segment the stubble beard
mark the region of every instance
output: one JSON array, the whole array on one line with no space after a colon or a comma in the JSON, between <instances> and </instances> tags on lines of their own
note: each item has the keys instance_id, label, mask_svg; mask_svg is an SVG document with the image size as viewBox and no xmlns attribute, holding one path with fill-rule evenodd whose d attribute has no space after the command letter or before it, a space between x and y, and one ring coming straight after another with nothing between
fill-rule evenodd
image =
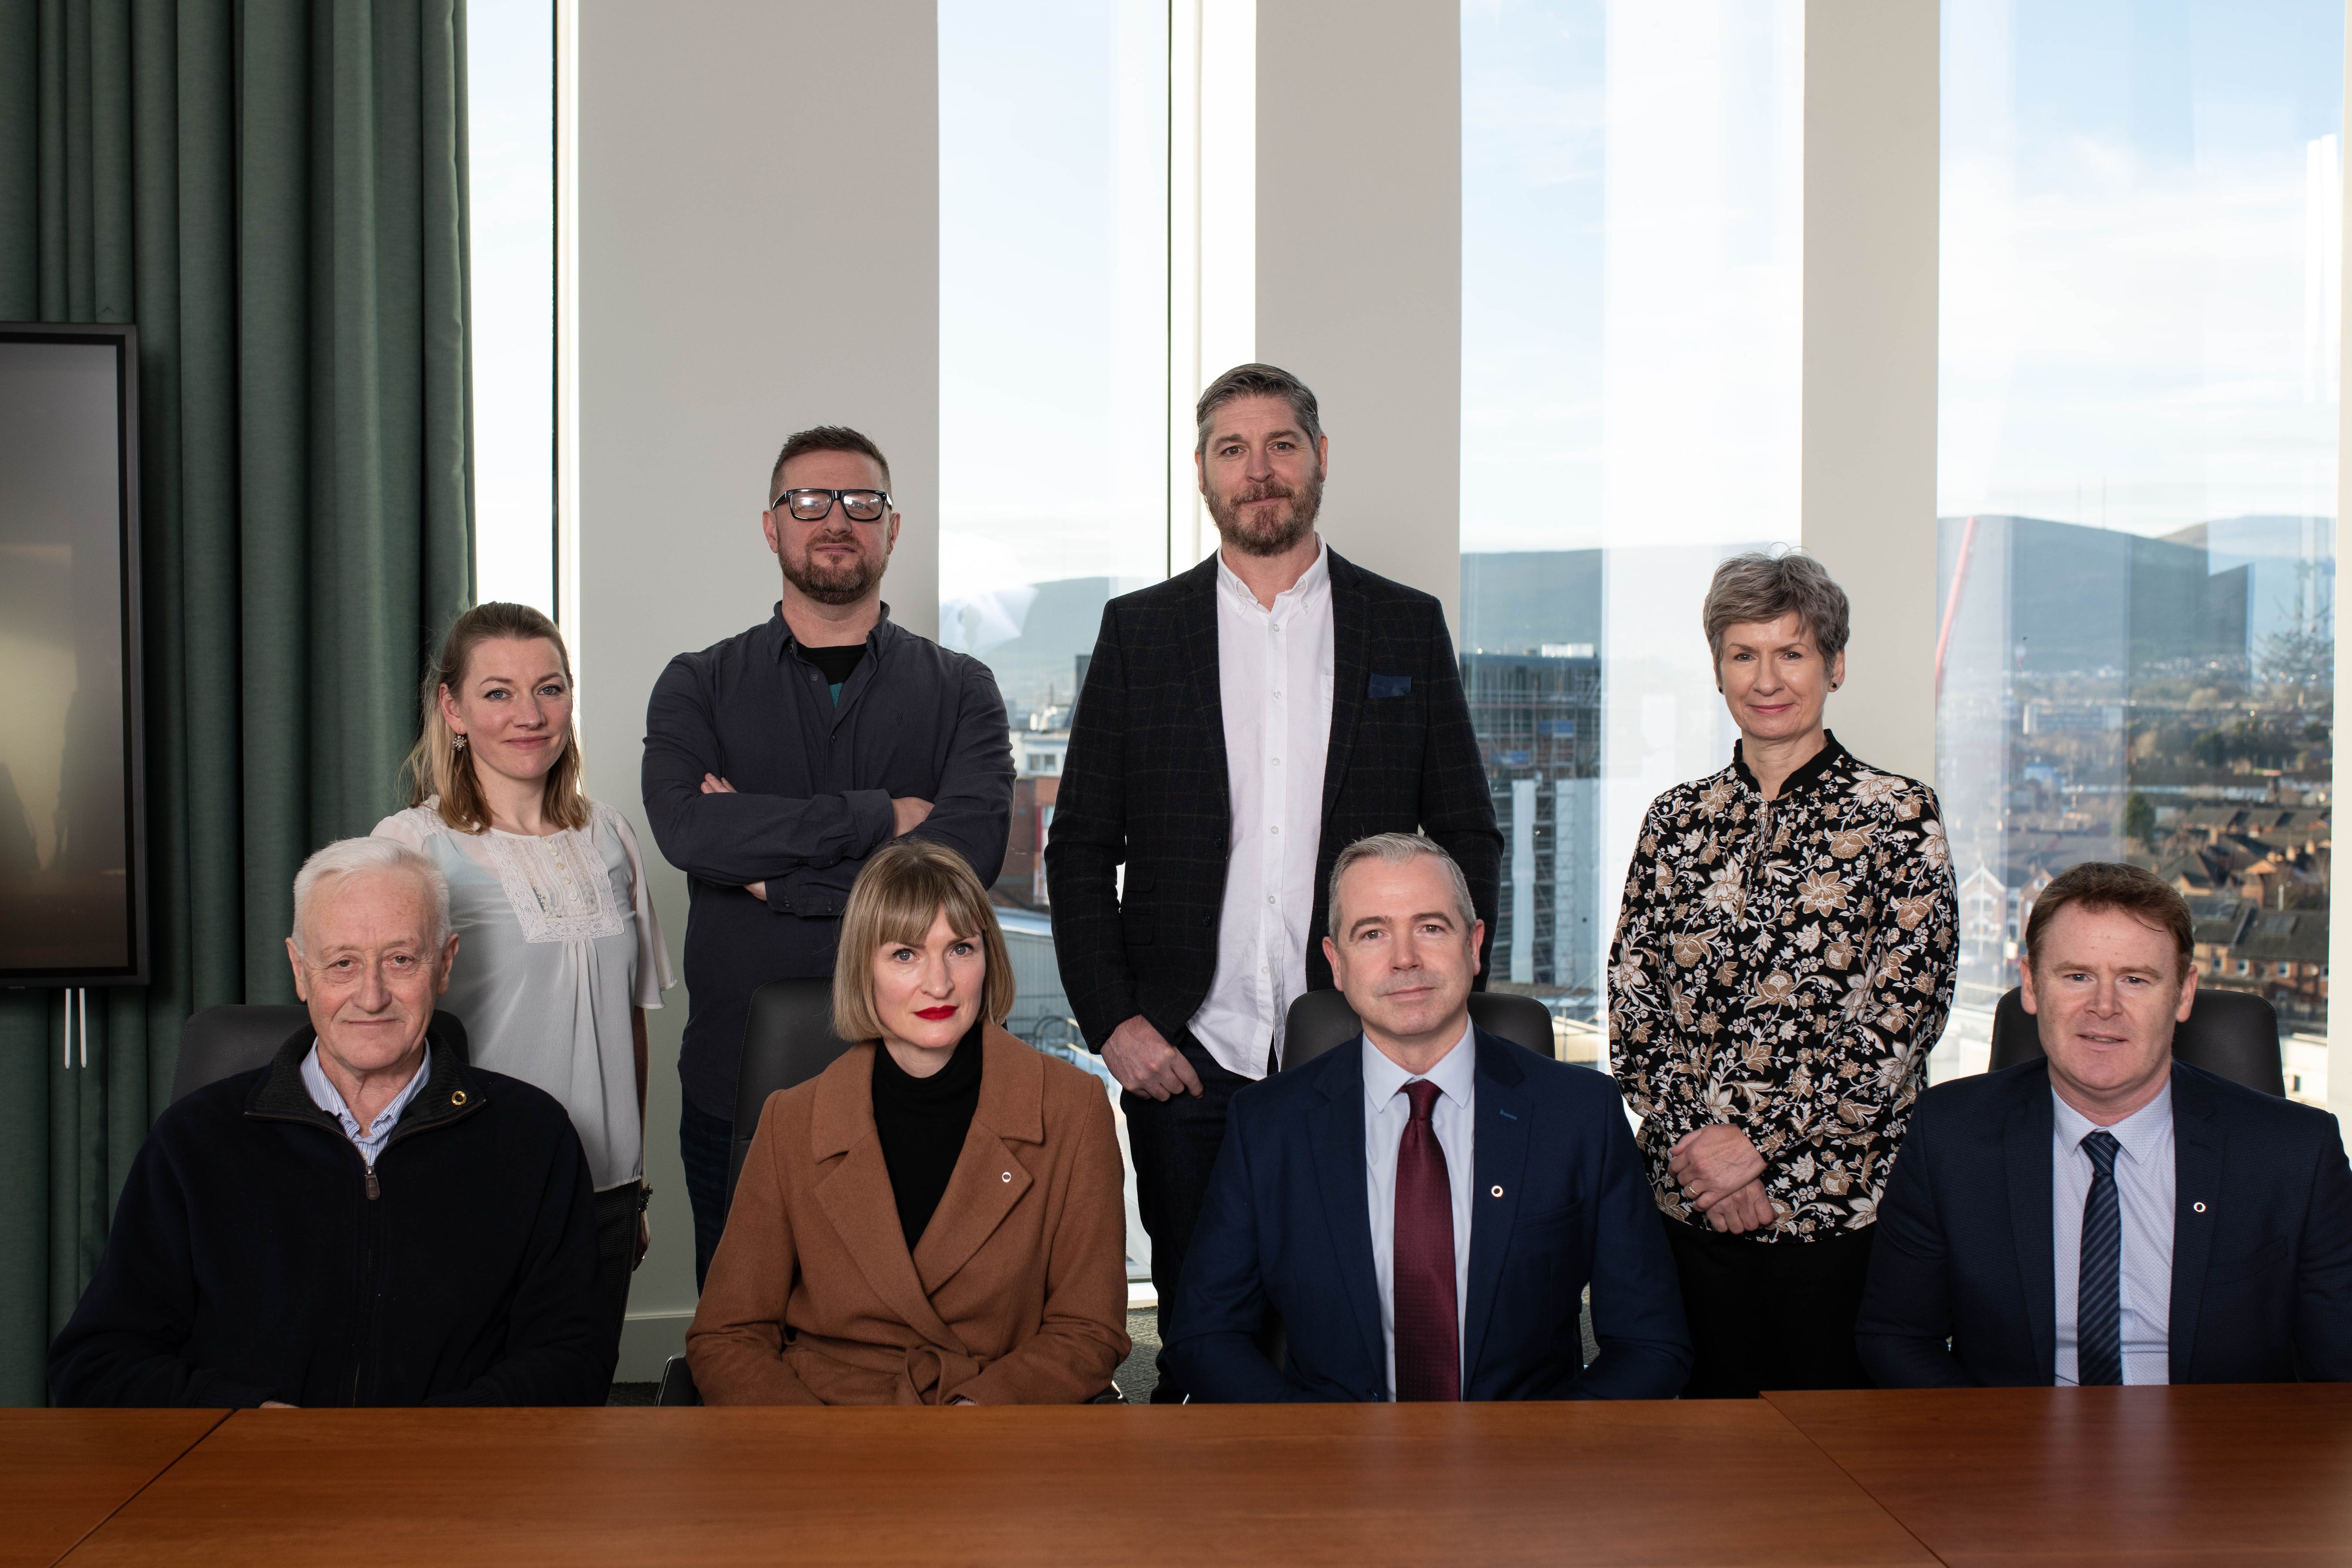
<instances>
[{"instance_id":1,"label":"stubble beard","mask_svg":"<svg viewBox=\"0 0 2352 1568\"><path fill-rule=\"evenodd\" d=\"M1320 467L1304 487L1296 489L1280 486L1255 487L1226 500L1211 494L1203 496L1222 541L1244 554L1271 558L1289 552L1311 532L1318 515L1324 480ZM1287 510L1267 524L1254 526L1243 521L1242 509L1246 503L1283 498L1290 501Z\"/></svg>"}]
</instances>

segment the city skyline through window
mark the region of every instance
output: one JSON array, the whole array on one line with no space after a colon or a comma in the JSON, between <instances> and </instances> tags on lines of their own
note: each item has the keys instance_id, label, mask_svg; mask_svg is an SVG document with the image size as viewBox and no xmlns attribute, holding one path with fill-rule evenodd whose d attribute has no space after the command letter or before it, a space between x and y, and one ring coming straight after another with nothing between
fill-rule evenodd
<instances>
[{"instance_id":1,"label":"city skyline through window","mask_svg":"<svg viewBox=\"0 0 2352 1568\"><path fill-rule=\"evenodd\" d=\"M1075 704L1108 599L1163 577L1169 554L1168 6L1164 0L1021 0L1012 5L946 0L938 7L940 201L940 642L989 664L1005 700L1017 773L1005 863L992 891L1016 973L1011 1032L1101 1077L1116 1105L1116 1087L1072 1019L1055 959L1044 860ZM1136 1212L1129 1174L1130 1276L1148 1276L1148 1242Z\"/></svg>"},{"instance_id":2,"label":"city skyline through window","mask_svg":"<svg viewBox=\"0 0 2352 1568\"><path fill-rule=\"evenodd\" d=\"M2247 7L2189 0L2121 6L2100 0L1953 0L1943 8L1937 777L1961 888L1963 950L1958 1008L1929 1069L1938 1079L1986 1065L1992 1005L2017 981L2024 921L2048 877L2082 859L2129 859L2156 870L2190 900L2201 984L2259 992L2280 1011L2290 1093L2324 1100L2333 701L2343 6L2314 0Z\"/></svg>"},{"instance_id":3,"label":"city skyline through window","mask_svg":"<svg viewBox=\"0 0 2352 1568\"><path fill-rule=\"evenodd\" d=\"M1465 681L1507 844L1492 984L1539 996L1552 1011L1563 1056L1604 1064L1601 975L1626 866L1648 802L1667 786L1727 766L1734 732L1714 682L1697 612L1713 568L1727 554L1798 538L1798 386L1801 326L1802 9L1798 4L1709 4L1667 9L1624 0L1466 0L1462 11L1463 177L1462 654Z\"/></svg>"}]
</instances>

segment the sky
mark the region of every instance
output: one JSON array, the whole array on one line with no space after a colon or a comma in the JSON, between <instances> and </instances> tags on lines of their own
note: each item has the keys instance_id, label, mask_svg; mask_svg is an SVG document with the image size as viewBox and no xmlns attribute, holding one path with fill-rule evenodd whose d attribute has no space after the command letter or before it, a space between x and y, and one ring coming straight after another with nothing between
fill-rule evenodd
<instances>
[{"instance_id":1,"label":"sky","mask_svg":"<svg viewBox=\"0 0 2352 1568\"><path fill-rule=\"evenodd\" d=\"M2240 514L2326 515L2334 513L2343 6L2307 0L2220 3L2215 0L1947 0L1944 15L1939 513L2016 512L2151 534Z\"/></svg>"},{"instance_id":2,"label":"sky","mask_svg":"<svg viewBox=\"0 0 2352 1568\"><path fill-rule=\"evenodd\" d=\"M553 519L554 363L553 7L544 0L470 0L467 7L468 149L478 597L528 603L551 615L555 609Z\"/></svg>"},{"instance_id":3,"label":"sky","mask_svg":"<svg viewBox=\"0 0 2352 1568\"><path fill-rule=\"evenodd\" d=\"M1019 584L1077 577L1159 578L1165 565L1167 10L1150 0L940 0L939 19L940 173L940 573L943 603L993 594L1012 606Z\"/></svg>"}]
</instances>

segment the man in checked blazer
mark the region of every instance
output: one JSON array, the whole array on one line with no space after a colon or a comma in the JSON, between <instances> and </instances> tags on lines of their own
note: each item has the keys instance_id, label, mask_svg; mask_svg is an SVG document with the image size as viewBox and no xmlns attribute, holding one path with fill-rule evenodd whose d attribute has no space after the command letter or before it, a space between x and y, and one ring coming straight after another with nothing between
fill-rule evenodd
<instances>
[{"instance_id":1,"label":"man in checked blazer","mask_svg":"<svg viewBox=\"0 0 2352 1568\"><path fill-rule=\"evenodd\" d=\"M1443 612L1435 598L1348 563L1315 531L1328 458L1314 395L1287 371L1248 363L1218 377L1197 402L1196 469L1222 547L1192 571L1108 604L1076 711L1045 855L1059 971L1084 1037L1120 1082L1163 1333L1235 1090L1277 1068L1286 1008L1302 991L1333 987L1329 964L1308 939L1325 927L1324 889L1338 852L1357 839L1382 832L1426 832L1463 868L1487 932L1494 930L1502 842ZM1163 1352L1156 1403L1185 1394Z\"/></svg>"}]
</instances>

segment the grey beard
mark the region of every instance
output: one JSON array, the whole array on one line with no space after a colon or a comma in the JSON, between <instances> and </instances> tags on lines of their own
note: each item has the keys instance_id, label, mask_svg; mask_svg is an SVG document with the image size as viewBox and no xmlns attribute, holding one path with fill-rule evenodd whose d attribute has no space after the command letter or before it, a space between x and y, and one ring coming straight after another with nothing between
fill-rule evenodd
<instances>
[{"instance_id":1,"label":"grey beard","mask_svg":"<svg viewBox=\"0 0 2352 1568\"><path fill-rule=\"evenodd\" d=\"M1245 554L1269 558L1286 552L1310 533L1319 514L1324 479L1319 470L1309 481L1291 497L1291 516L1269 533L1246 532L1239 523L1241 502L1222 502L1213 497L1204 497L1222 541Z\"/></svg>"}]
</instances>

